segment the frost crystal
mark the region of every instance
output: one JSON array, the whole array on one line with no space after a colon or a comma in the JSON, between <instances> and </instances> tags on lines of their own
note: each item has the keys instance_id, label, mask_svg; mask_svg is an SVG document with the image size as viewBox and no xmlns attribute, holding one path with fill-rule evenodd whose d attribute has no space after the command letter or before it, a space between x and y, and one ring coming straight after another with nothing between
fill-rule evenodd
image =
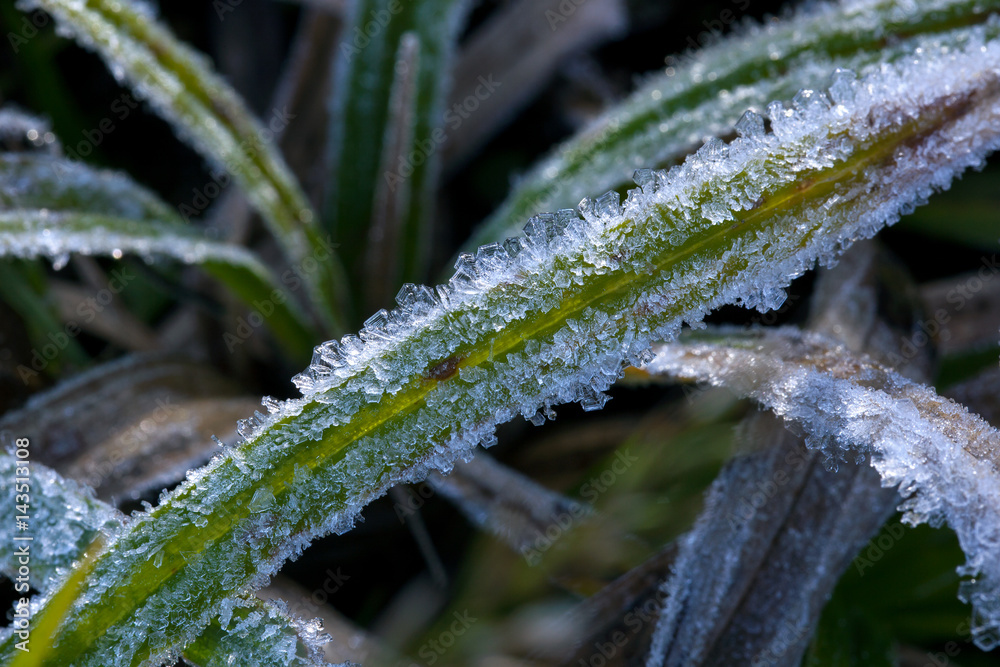
<instances>
[{"instance_id":1,"label":"frost crystal","mask_svg":"<svg viewBox=\"0 0 1000 667\"><path fill-rule=\"evenodd\" d=\"M960 405L937 395L933 390L849 352L821 336L788 329L751 333L724 329L719 331L721 342L667 344L658 348L656 357L645 367L648 372L723 386L753 398L805 431L807 447L824 450L834 461L846 451L871 456L871 464L880 473L884 486L897 487L905 499L900 508L909 524L947 522L955 532L968 560L959 573L973 577L962 584L961 598L974 606L973 639L983 649L993 648L1000 633L1000 509L1000 477L995 462L1000 452L1000 432Z\"/></svg>"},{"instance_id":2,"label":"frost crystal","mask_svg":"<svg viewBox=\"0 0 1000 667\"><path fill-rule=\"evenodd\" d=\"M122 577L144 563L136 548L165 549L161 586L146 597L131 599L122 621L101 637L74 637L91 647L83 664L108 665L106 655L125 655L157 637L161 652L184 643L217 612L226 591L253 590L317 536L349 530L363 506L399 482L424 479L430 470L448 471L482 442L492 443L496 425L517 416L554 418L553 406L576 400L593 407L626 366L644 361L654 341L674 339L683 322L699 323L709 309L741 299L766 308L780 302L782 288L818 261L830 263L853 241L871 236L968 167L981 165L985 155L1000 144L1000 47L995 16L984 24L929 38L918 53L844 84L833 99L814 86L791 107L772 106L771 133L748 131L725 146L713 141L682 165L646 178L622 203L605 196L586 206L583 218L569 210L533 217L517 241L460 257L452 281L433 290L403 289L400 308L376 316L360 334L316 347L313 364L295 379L304 397L276 404L274 412L245 426L247 442L225 450L154 509L155 521L141 520L118 541L117 548L95 566L88 595L94 600L109 600L127 586ZM972 566L987 572L994 534L982 534L959 526ZM970 593L993 622L995 607L984 601L994 580ZM941 510L937 498L921 505L919 496L910 511L915 518ZM893 468L884 473L900 483L908 472ZM270 485L273 498L255 495L262 485ZM194 522L208 516L211 533ZM192 621L189 607L205 611Z\"/></svg>"},{"instance_id":3,"label":"frost crystal","mask_svg":"<svg viewBox=\"0 0 1000 667\"><path fill-rule=\"evenodd\" d=\"M853 71L861 77L877 74L884 63L902 63L923 48L934 50L941 43L940 33L949 29L948 16L969 11L967 0L925 0L903 3L874 0L846 0L842 2L808 2L782 20L742 24L727 39L695 52L669 58L667 72L652 77L623 103L610 110L577 137L557 148L522 179L521 184L476 235L476 244L512 234L524 219L540 210L579 202L582 197L614 188L619 190L637 168L673 163L702 142L705 136L728 134L735 123L738 135L763 136L761 116L771 100L789 100L803 87L813 93L812 100L801 94L800 107L807 108L829 86L829 98L835 105L853 101ZM781 61L780 73L775 71L775 62ZM753 115L740 120L748 108Z\"/></svg>"}]
</instances>

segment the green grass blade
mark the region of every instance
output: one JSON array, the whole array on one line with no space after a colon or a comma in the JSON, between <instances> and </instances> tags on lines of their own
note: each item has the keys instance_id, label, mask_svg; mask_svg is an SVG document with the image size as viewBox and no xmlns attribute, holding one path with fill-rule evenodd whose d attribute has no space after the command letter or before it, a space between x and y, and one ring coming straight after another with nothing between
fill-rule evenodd
<instances>
[{"instance_id":1,"label":"green grass blade","mask_svg":"<svg viewBox=\"0 0 1000 667\"><path fill-rule=\"evenodd\" d=\"M211 68L205 58L184 45L154 19L148 7L128 0L24 0L21 5L26 10L41 8L54 16L62 27L82 45L100 52L117 78L127 81L158 113L175 125L179 134L210 161L225 168L233 176L262 215L294 265L315 256L329 257L315 223L315 213L272 142L273 136L292 120L284 116L284 110L275 110L266 127L252 116L238 96ZM319 262L317 270L302 274L313 304L329 329L340 332L344 324L340 312L344 282L337 257L331 255L327 261Z\"/></svg>"},{"instance_id":2,"label":"green grass blade","mask_svg":"<svg viewBox=\"0 0 1000 667\"><path fill-rule=\"evenodd\" d=\"M80 579L87 567L87 549L97 552L104 542L123 530L129 521L112 507L94 497L91 491L34 462L19 465L19 459L3 451L0 455L0 473L7 479L23 478L28 480L31 510L29 527L30 577L24 582L44 595L52 591L75 591L77 586L59 586L68 577ZM241 664L286 666L325 665L320 648L325 638L318 623L293 619L281 607L253 598L243 598L231 607L223 629L222 619L216 619L184 653L186 659L202 667L233 664L225 662L231 656L237 656ZM25 542L15 540L14 522L0 524L0 572L18 585L19 553ZM20 664L45 664L46 645L43 628L31 625L30 652L18 657L34 661ZM16 434L1 433L0 441L16 450ZM14 506L15 486L11 484L5 497ZM31 443L23 448L31 459Z\"/></svg>"},{"instance_id":3,"label":"green grass blade","mask_svg":"<svg viewBox=\"0 0 1000 667\"><path fill-rule=\"evenodd\" d=\"M640 186L621 207L616 194L583 203L581 219L573 210L532 219L523 236L460 258L454 278L436 290L408 285L399 294L400 309L372 316L360 334L320 345L308 370L296 378L302 399L266 402L270 412L239 426L246 441L226 450L141 517L99 557L87 586L55 641L53 660L61 664L114 666L151 663L192 642L231 595L258 587L317 536L349 529L362 507L397 482L422 478L430 469L445 469L480 443L492 444L495 425L519 415L542 420L560 403L578 401L589 411L605 404L604 390L619 377L625 365L646 361L653 341L675 336L683 322L699 322L709 310L729 302L770 309L784 300L783 287L819 260L832 262L852 241L872 235L1000 145L1000 41L981 25L951 32L937 45L859 81L839 76L828 94L801 95L795 108L773 107L770 134L759 117L746 117L733 143L712 142L671 172L640 173ZM0 646L0 658L11 656L10 642Z\"/></svg>"},{"instance_id":4,"label":"green grass blade","mask_svg":"<svg viewBox=\"0 0 1000 667\"><path fill-rule=\"evenodd\" d=\"M0 261L0 296L25 322L37 350L52 342L46 335L63 330L63 325L60 321L53 305L46 300L47 288L47 278L42 267L19 261ZM68 338L65 347L59 351L59 360L63 359L78 367L86 366L89 362L89 356L77 340ZM30 369L20 375L22 381L27 385L35 371ZM55 364L53 371L59 370L59 364Z\"/></svg>"},{"instance_id":5,"label":"green grass blade","mask_svg":"<svg viewBox=\"0 0 1000 667\"><path fill-rule=\"evenodd\" d=\"M151 261L154 255L168 256L188 264L197 263L265 317L271 330L288 353L296 359L314 343L316 334L306 316L264 265L245 249L210 239L184 223L178 212L149 191L118 172L101 170L48 153L0 153L0 256L57 258L61 262L71 253L119 256L125 253L136 253Z\"/></svg>"},{"instance_id":6,"label":"green grass blade","mask_svg":"<svg viewBox=\"0 0 1000 667\"><path fill-rule=\"evenodd\" d=\"M442 145L445 140L444 111L452 52L467 8L468 0L427 0L419 2L400 0L358 0L344 29L337 56L329 132L331 180L324 216L325 225L340 245L353 250L344 260L349 274L360 286L370 227L381 222L372 218L383 213L375 194L387 188L391 197L404 200L397 246L408 251L398 255L397 285L403 281L423 281L426 277L435 189ZM415 44L417 69L413 104L399 110L392 102L394 82L409 74L407 60L398 60L405 36ZM393 151L395 164L382 164L387 146L401 133L409 144ZM395 127L403 122L408 128Z\"/></svg>"},{"instance_id":7,"label":"green grass blade","mask_svg":"<svg viewBox=\"0 0 1000 667\"><path fill-rule=\"evenodd\" d=\"M148 220L137 220L92 213L34 210L8 210L0 212L0 256L27 258L40 257L61 258L73 253L119 257L126 253L138 255L151 262L157 256L164 256L189 264L198 264L228 287L249 305L269 303L273 309L267 317L268 326L293 357L308 347L315 334L293 300L275 280L272 273L250 252L238 246L213 241L186 226Z\"/></svg>"},{"instance_id":8,"label":"green grass blade","mask_svg":"<svg viewBox=\"0 0 1000 667\"><path fill-rule=\"evenodd\" d=\"M77 211L142 220L161 220L180 225L184 222L175 209L166 204L155 194L119 172L98 169L51 154L38 152L30 153L0 152L0 210L20 209L24 210Z\"/></svg>"},{"instance_id":9,"label":"green grass blade","mask_svg":"<svg viewBox=\"0 0 1000 667\"><path fill-rule=\"evenodd\" d=\"M696 53L668 58L667 74L658 73L618 107L612 109L585 131L559 147L523 177L504 203L483 223L466 246L470 249L517 234L524 220L538 212L576 206L583 197L614 188L624 195L634 170L644 167L670 167L698 148L707 136L726 136L747 108L763 114L772 100L790 100L800 89L825 89L836 66L851 70L861 76L915 51L923 43L932 42L943 32L961 25L983 22L1000 8L998 1L944 0L917 3L907 9L894 1L878 0L841 6L834 3L813 5L789 20L746 29L737 36Z\"/></svg>"}]
</instances>

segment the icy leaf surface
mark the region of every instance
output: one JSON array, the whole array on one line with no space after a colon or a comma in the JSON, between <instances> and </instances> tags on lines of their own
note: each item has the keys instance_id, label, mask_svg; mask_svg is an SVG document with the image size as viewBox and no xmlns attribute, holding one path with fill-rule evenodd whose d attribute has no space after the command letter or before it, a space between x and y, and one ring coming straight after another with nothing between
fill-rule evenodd
<instances>
[{"instance_id":1,"label":"icy leaf surface","mask_svg":"<svg viewBox=\"0 0 1000 667\"><path fill-rule=\"evenodd\" d=\"M0 210L26 210L39 209L88 211L93 213L139 220L154 219L180 224L182 220L175 210L160 200L156 195L140 186L124 175L111 171L94 169L84 164L53 155L32 153L1 152L0 157Z\"/></svg>"},{"instance_id":2,"label":"icy leaf surface","mask_svg":"<svg viewBox=\"0 0 1000 667\"><path fill-rule=\"evenodd\" d=\"M1000 143L1000 44L991 37L998 20L941 34L938 41L861 79L839 75L835 90L802 95L794 107L771 106L771 133L759 134L752 118L732 143L712 142L673 170L638 175L644 185L619 204L614 195L583 202L579 208L531 218L520 236L460 257L449 283L433 288L408 285L399 291L400 308L376 313L361 332L316 347L312 365L295 379L303 398L268 404L268 412L240 424L246 441L227 449L170 494L99 559L53 650L78 665L115 665L154 660L191 641L233 592L257 589L288 559L296 557L314 537L349 530L363 506L399 482L423 479L431 469L446 471L479 444L493 444L495 425L519 415L534 421L554 418L554 406L571 401L598 408L625 365L647 362L653 341L673 339L684 321L698 323L714 306L738 302L766 310L782 303L783 287L817 261L831 263L851 242L871 236L983 158ZM163 550L158 568L136 554L139 550ZM105 612L114 599L116 614Z\"/></svg>"},{"instance_id":3,"label":"icy leaf surface","mask_svg":"<svg viewBox=\"0 0 1000 667\"><path fill-rule=\"evenodd\" d=\"M293 299L274 299L275 290L284 291L270 270L245 248L215 240L186 224L175 210L123 174L94 168L49 153L0 151L0 255L27 258L43 257L51 259L55 268L62 268L72 253L118 257L135 253L150 263L162 257L200 265L248 302L267 299L274 304L274 311L267 321L272 330L292 351L311 345L315 338L311 327ZM9 123L7 131L46 132L45 126L27 117L18 116L19 124Z\"/></svg>"},{"instance_id":4,"label":"icy leaf surface","mask_svg":"<svg viewBox=\"0 0 1000 667\"><path fill-rule=\"evenodd\" d=\"M31 587L43 593L53 590L64 577L89 544L101 533L109 537L120 531L127 520L118 511L94 497L93 492L71 480L65 479L45 466L32 462L18 470L18 458L4 449L0 454L0 471L10 483L6 483L1 487L4 500L14 507L15 487L13 480L17 477L27 477L30 488L30 519L28 536L32 537L30 548L34 555L30 562ZM22 544L13 540L15 525L13 519L0 525L0 571L12 578L19 568L16 551ZM4 447L11 446L14 438L4 431Z\"/></svg>"},{"instance_id":5,"label":"icy leaf surface","mask_svg":"<svg viewBox=\"0 0 1000 667\"><path fill-rule=\"evenodd\" d=\"M42 9L54 16L62 32L103 57L117 80L131 85L137 96L174 125L179 135L216 166L232 175L264 218L293 263L311 256L324 258L317 271L306 272L303 278L326 324L336 330L340 325L337 290L341 285L338 261L312 224L316 216L274 145L274 136L292 121L281 108L272 110L266 126L252 116L236 93L214 72L206 58L182 44L156 21L150 6L134 0L99 0L91 3L74 0L21 0L18 6L25 10Z\"/></svg>"},{"instance_id":6,"label":"icy leaf surface","mask_svg":"<svg viewBox=\"0 0 1000 667\"><path fill-rule=\"evenodd\" d=\"M680 539L679 554L672 575L662 588L663 607L647 665L798 664L830 595L849 562L892 513L900 500L893 489L882 488L880 476L865 460L840 462L835 471L825 468L823 453L807 451L802 438L790 433L773 413L755 412L743 420L737 433L738 452L723 468L706 495L705 508L689 534ZM850 351L889 360L902 334L910 333L905 323L914 321L917 301L911 278L873 240L855 244L833 268L821 271L810 298L809 330L833 337ZM917 381L924 379L921 363L907 365ZM929 348L917 357L930 357Z\"/></svg>"},{"instance_id":7,"label":"icy leaf surface","mask_svg":"<svg viewBox=\"0 0 1000 667\"><path fill-rule=\"evenodd\" d=\"M0 473L10 480L26 475L29 480L31 509L30 526L31 577L30 585L44 597L53 592L68 575L87 547L99 534L111 539L129 525L130 520L112 507L95 498L91 490L35 462L29 462L27 474L14 455L3 450L0 454ZM322 658L322 646L327 640L318 621L305 621L291 617L279 602L265 602L255 598L232 599L226 608L231 615L224 627L217 618L184 654L201 667L220 665L273 665L285 667L327 666ZM14 524L11 520L0 526L0 572L14 581L20 564L16 550L25 543L14 541ZM14 506L14 485L4 485L4 497ZM4 445L10 445L9 431L4 431ZM39 600L32 599L33 608L38 608ZM146 554L155 563L157 554ZM4 628L4 639L10 633Z\"/></svg>"},{"instance_id":8,"label":"icy leaf surface","mask_svg":"<svg viewBox=\"0 0 1000 667\"><path fill-rule=\"evenodd\" d=\"M653 75L624 102L610 110L580 134L557 148L520 179L510 196L479 229L468 245L474 247L518 233L524 219L541 211L575 205L583 198L612 188L625 193L634 170L675 164L697 149L708 135L763 134L764 126L760 114L768 115L768 104L774 100L791 101L802 88L817 93L830 87L832 97L848 83L841 75L830 76L837 69L848 70L861 77L878 71L883 63L898 62L925 45L932 49L943 31L954 28L960 15L963 21L980 22L998 9L997 3L972 0L939 0L909 3L881 0L857 0L807 3L787 20L740 25L733 36L699 51L667 57L665 68ZM748 108L756 113L744 116Z\"/></svg>"},{"instance_id":9,"label":"icy leaf surface","mask_svg":"<svg viewBox=\"0 0 1000 667\"><path fill-rule=\"evenodd\" d=\"M821 336L790 329L751 332L723 329L690 341L657 346L655 358L644 368L651 374L712 383L753 398L805 432L807 446L821 450L834 462L845 457L869 456L884 485L897 488L905 500L900 507L909 523L948 524L955 532L968 560L959 573L972 577L963 583L960 596L974 607L973 637L979 647L994 648L1000 635L1000 522L996 507L1000 507L1000 432L956 402L937 395L931 388L908 379Z\"/></svg>"},{"instance_id":10,"label":"icy leaf surface","mask_svg":"<svg viewBox=\"0 0 1000 667\"><path fill-rule=\"evenodd\" d=\"M324 659L323 646L331 637L323 631L322 623L317 619L305 621L292 617L283 601L264 601L252 598L232 598L224 602L222 616L214 620L200 637L183 652L185 660L200 667L229 667L235 665L262 665L278 667L333 667ZM349 667L348 662L337 667Z\"/></svg>"}]
</instances>

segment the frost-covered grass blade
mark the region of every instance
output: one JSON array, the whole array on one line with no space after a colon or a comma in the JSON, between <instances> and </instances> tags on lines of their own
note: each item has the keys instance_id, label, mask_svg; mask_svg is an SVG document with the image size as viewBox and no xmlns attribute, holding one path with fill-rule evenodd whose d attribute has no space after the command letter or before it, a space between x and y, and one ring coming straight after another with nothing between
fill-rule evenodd
<instances>
[{"instance_id":1,"label":"frost-covered grass blade","mask_svg":"<svg viewBox=\"0 0 1000 667\"><path fill-rule=\"evenodd\" d=\"M265 266L249 251L230 244L215 242L187 227L146 220L142 221L84 213L15 210L0 212L0 256L64 258L74 253L120 257L125 253L140 255L150 261L156 256L164 256L190 264L196 264L228 286L248 304L256 300L269 300L276 305L268 321L270 328L291 354L297 354L312 341L314 335L308 321Z\"/></svg>"},{"instance_id":2,"label":"frost-covered grass blade","mask_svg":"<svg viewBox=\"0 0 1000 667\"><path fill-rule=\"evenodd\" d=\"M36 547L31 560L30 585L45 597L56 591L76 590L76 586L66 587L64 583L68 578L81 576L89 551L97 553L102 542L126 529L131 520L95 497L91 491L71 480L63 478L45 466L32 463L30 475L33 486L33 542ZM254 598L242 598L233 602L226 619L216 619L184 652L185 659L199 667L230 664L227 660L238 659L240 663L294 667L326 664L319 648L326 639L315 622L293 619L280 606ZM0 548L0 571L13 581L17 576L19 562L16 542L10 525L2 529L3 544ZM46 628L32 626L32 651L17 656L44 665ZM0 455L0 472L14 479L19 460L4 450ZM13 500L13 486L8 499Z\"/></svg>"},{"instance_id":3,"label":"frost-covered grass blade","mask_svg":"<svg viewBox=\"0 0 1000 667\"><path fill-rule=\"evenodd\" d=\"M583 132L557 148L521 179L504 203L485 222L466 246L472 248L517 234L526 218L539 212L576 205L584 197L614 188L624 195L634 170L645 167L669 168L697 149L707 136L726 136L747 108L763 114L772 100L789 100L802 89L822 90L829 85L831 72L839 66L861 76L877 71L883 63L896 62L957 27L983 22L1000 8L1000 3L948 0L903 5L883 0L863 0L855 3L813 3L786 21L747 26L734 37L697 52L669 58L666 73L657 73L621 104L612 109Z\"/></svg>"},{"instance_id":4,"label":"frost-covered grass blade","mask_svg":"<svg viewBox=\"0 0 1000 667\"><path fill-rule=\"evenodd\" d=\"M359 334L318 346L311 367L295 379L304 397L283 402L265 399L269 412L240 425L246 441L225 451L140 518L103 553L55 643L54 658L82 666L153 663L190 643L234 594L262 586L285 560L295 557L314 537L349 529L362 506L399 481L422 479L431 469L446 470L480 443L491 444L495 425L519 415L542 422L560 402L579 401L586 410L598 409L625 365L646 362L653 342L674 337L684 321L698 323L710 309L729 302L769 309L783 300L783 287L818 260L829 262L856 239L873 235L1000 145L1000 42L992 37L997 19L948 33L908 58L858 80L842 71L828 91L798 95L794 107L770 106L771 133L758 115L745 116L732 143L712 141L671 172L641 172L624 206L615 193L581 204L582 217L570 210L531 219L523 235L461 257L450 282L435 289L407 284L398 294L399 308L372 316Z\"/></svg>"},{"instance_id":5,"label":"frost-covered grass blade","mask_svg":"<svg viewBox=\"0 0 1000 667\"><path fill-rule=\"evenodd\" d=\"M267 301L275 305L267 324L290 354L296 356L310 347L316 336L309 320L268 269L252 252L238 246L213 240L185 223L177 212L153 194L120 173L97 169L47 153L6 153L0 153L0 256L25 258L46 257L61 265L73 253L119 257L125 254L136 254L149 261L158 256L171 258L187 264L198 264L246 302Z\"/></svg>"},{"instance_id":6,"label":"frost-covered grass blade","mask_svg":"<svg viewBox=\"0 0 1000 667\"><path fill-rule=\"evenodd\" d=\"M329 257L315 223L316 215L273 144L273 135L291 120L280 116L282 110L274 110L279 121L266 128L248 112L240 98L211 68L206 59L185 46L156 21L149 6L128 0L75 2L68 0L21 0L25 10L43 9L55 17L63 29L81 44L102 54L115 77L133 86L136 94L176 127L179 134L212 163L229 171L270 226L292 263L299 263L311 256ZM303 276L314 306L327 328L336 332L343 328L340 292L344 287L338 258L331 257Z\"/></svg>"},{"instance_id":7,"label":"frost-covered grass blade","mask_svg":"<svg viewBox=\"0 0 1000 667\"><path fill-rule=\"evenodd\" d=\"M955 532L968 560L959 573L972 576L964 583L960 596L973 605L974 621L971 629L975 642L984 649L996 647L1000 623L1000 567L996 547L1000 537L1000 477L996 468L1000 450L1000 433L981 418L924 385L912 381L821 336L790 329L745 332L725 329L693 336L687 341L655 347L656 357L643 369L650 374L712 383L753 398L808 434L805 443L835 459L848 455L871 456L871 464L882 475L883 485L897 487L904 498L905 519L912 524L946 522Z\"/></svg>"}]
</instances>

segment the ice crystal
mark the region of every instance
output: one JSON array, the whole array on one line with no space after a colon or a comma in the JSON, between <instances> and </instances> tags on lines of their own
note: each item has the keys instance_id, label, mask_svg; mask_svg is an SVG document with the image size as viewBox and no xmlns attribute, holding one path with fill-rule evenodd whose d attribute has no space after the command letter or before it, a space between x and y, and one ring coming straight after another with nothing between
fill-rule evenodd
<instances>
[{"instance_id":1,"label":"ice crystal","mask_svg":"<svg viewBox=\"0 0 1000 667\"><path fill-rule=\"evenodd\" d=\"M916 3L892 3L881 0L853 0L845 2L810 2L780 21L745 22L727 39L696 52L668 58L666 72L649 78L626 102L611 109L577 137L554 150L531 171L475 237L476 243L511 234L521 220L541 209L577 203L582 197L622 186L637 168L671 163L702 143L705 136L727 134L736 123L737 134L763 135L763 114L772 100L792 99L802 88L810 91L799 95L799 106L804 109L821 100L820 93L829 86L829 98L835 105L854 98L851 77L876 74L885 63L901 63L922 48L935 49L952 12L969 12L967 0L932 0ZM740 118L748 109L752 110L744 121Z\"/></svg>"},{"instance_id":2,"label":"ice crystal","mask_svg":"<svg viewBox=\"0 0 1000 667\"><path fill-rule=\"evenodd\" d=\"M778 329L765 334L720 330L719 341L663 345L646 368L651 373L712 383L754 398L806 433L806 445L826 452L832 462L846 451L869 456L885 486L897 487L905 499L900 508L909 524L946 522L955 532L967 559L959 573L972 577L963 583L960 597L974 606L973 639L983 649L993 648L1000 633L1000 537L1000 477L996 463L1000 455L1000 432L960 405L863 357L854 357L842 347L821 336L792 329Z\"/></svg>"},{"instance_id":3,"label":"ice crystal","mask_svg":"<svg viewBox=\"0 0 1000 667\"><path fill-rule=\"evenodd\" d=\"M398 309L376 316L359 334L317 346L311 366L294 379L303 397L284 402L244 427L246 441L226 450L162 501L149 520L140 520L94 568L84 602L69 613L87 615L86 601L109 603L125 585L122 573L135 572L140 556L128 555L141 545L165 549L161 583L100 637L75 637L89 648L78 664L127 664L139 648L165 654L186 642L217 613L227 591L253 590L317 536L349 530L363 506L399 482L424 479L430 470L448 471L482 442L492 443L496 425L517 416L554 418L554 406L576 400L593 407L627 365L642 363L654 341L674 339L683 322L699 323L710 309L740 300L764 308L780 303L783 287L818 261L830 264L853 241L870 236L970 166L977 166L1000 142L1000 46L995 19L929 40L919 53L842 84L834 99L815 86L790 107L771 106L771 132L762 134L751 126L726 146L712 141L678 168L643 175L623 203L606 196L586 205L583 217L569 210L533 217L517 241L459 257L454 278L435 289L403 288ZM274 500L257 512L251 502L262 485L270 485ZM984 565L989 553L973 547L969 566ZM914 517L938 508L917 503L908 509ZM994 538L971 531L976 548ZM192 523L200 516L210 517L210 531Z\"/></svg>"}]
</instances>

